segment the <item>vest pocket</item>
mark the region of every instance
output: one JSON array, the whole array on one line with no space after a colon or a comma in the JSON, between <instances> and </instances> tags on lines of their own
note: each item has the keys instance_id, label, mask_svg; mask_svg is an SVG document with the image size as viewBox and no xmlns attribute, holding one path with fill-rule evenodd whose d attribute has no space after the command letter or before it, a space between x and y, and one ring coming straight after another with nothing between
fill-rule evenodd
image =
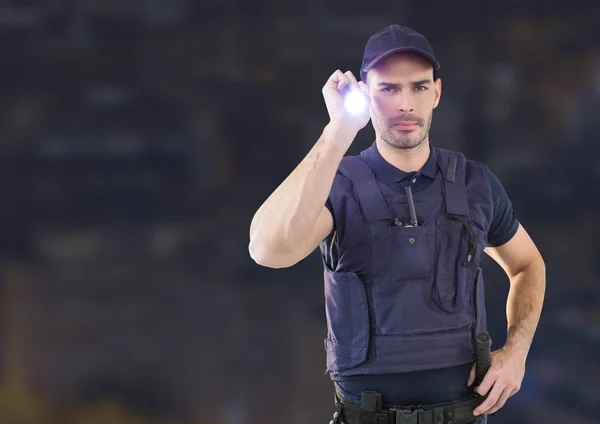
<instances>
[{"instance_id":1,"label":"vest pocket","mask_svg":"<svg viewBox=\"0 0 600 424\"><path fill-rule=\"evenodd\" d=\"M426 280L430 278L431 274L431 263L430 254L428 246L427 232L426 227L408 227L401 226L397 227L392 227L392 246L390 250L391 254L395 256L390 259L395 264L393 268L394 273L404 281L421 280Z\"/></svg>"},{"instance_id":2,"label":"vest pocket","mask_svg":"<svg viewBox=\"0 0 600 424\"><path fill-rule=\"evenodd\" d=\"M377 335L409 334L422 329L421 325L430 330L429 324L423 322L424 311L430 310L433 274L432 267L433 260L430 248L434 231L428 226L412 227L399 226L390 228L389 237L375 246L374 257L377 263L373 279L374 303L374 319Z\"/></svg>"},{"instance_id":3,"label":"vest pocket","mask_svg":"<svg viewBox=\"0 0 600 424\"><path fill-rule=\"evenodd\" d=\"M365 286L356 273L346 272L334 272L325 267L325 300L327 324L327 337L324 341L327 358L327 370L331 372L338 372L358 365L366 360L369 343L369 309Z\"/></svg>"},{"instance_id":4,"label":"vest pocket","mask_svg":"<svg viewBox=\"0 0 600 424\"><path fill-rule=\"evenodd\" d=\"M438 306L446 312L455 312L470 304L473 289L475 253L474 249L471 245L469 232L462 222L448 219L443 219L438 222L437 231L437 263L433 297Z\"/></svg>"},{"instance_id":5,"label":"vest pocket","mask_svg":"<svg viewBox=\"0 0 600 424\"><path fill-rule=\"evenodd\" d=\"M435 331L383 337L377 342L378 363L392 368L398 372L410 372L441 367L449 367L467 363L473 360L472 323L458 327L442 329Z\"/></svg>"}]
</instances>

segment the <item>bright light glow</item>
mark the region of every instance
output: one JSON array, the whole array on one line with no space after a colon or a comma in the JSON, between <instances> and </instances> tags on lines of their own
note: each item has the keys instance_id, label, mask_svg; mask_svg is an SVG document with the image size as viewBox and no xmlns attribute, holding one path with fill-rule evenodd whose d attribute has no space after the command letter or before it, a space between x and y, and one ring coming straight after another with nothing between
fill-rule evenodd
<instances>
[{"instance_id":1,"label":"bright light glow","mask_svg":"<svg viewBox=\"0 0 600 424\"><path fill-rule=\"evenodd\" d=\"M367 104L366 100L363 94L356 91L352 90L346 94L345 99L345 108L349 113L354 114L359 114L363 112Z\"/></svg>"}]
</instances>

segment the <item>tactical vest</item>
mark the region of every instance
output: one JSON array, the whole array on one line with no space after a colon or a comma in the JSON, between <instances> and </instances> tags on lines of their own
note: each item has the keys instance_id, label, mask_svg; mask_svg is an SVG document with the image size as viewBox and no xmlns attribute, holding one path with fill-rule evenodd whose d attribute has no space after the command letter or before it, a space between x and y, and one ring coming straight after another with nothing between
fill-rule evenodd
<instances>
[{"instance_id":1,"label":"tactical vest","mask_svg":"<svg viewBox=\"0 0 600 424\"><path fill-rule=\"evenodd\" d=\"M327 324L326 346L327 372L331 378L360 374L377 374L400 373L460 365L474 361L473 336L487 328L481 262L493 209L490 187L482 164L466 160L461 153L435 148L440 172L429 187L413 195L419 226L406 225L408 210L407 195L378 182L370 166L359 156L345 156L338 171L352 182L353 193L346 193L346 197L359 203L364 228L348 229L339 237L340 264L333 270L324 261L325 300ZM372 257L359 257L353 248L364 243L371 245ZM331 190L342 190L341 185L334 182ZM359 275L356 269L370 269Z\"/></svg>"}]
</instances>

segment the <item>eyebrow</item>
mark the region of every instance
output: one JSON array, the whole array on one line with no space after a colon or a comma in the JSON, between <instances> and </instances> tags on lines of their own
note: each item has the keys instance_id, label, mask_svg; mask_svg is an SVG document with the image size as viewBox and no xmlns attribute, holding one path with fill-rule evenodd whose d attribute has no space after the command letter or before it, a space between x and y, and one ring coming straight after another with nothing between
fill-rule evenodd
<instances>
[{"instance_id":1,"label":"eyebrow","mask_svg":"<svg viewBox=\"0 0 600 424\"><path fill-rule=\"evenodd\" d=\"M415 81L410 83L410 85L414 86L418 86L432 83L432 79L422 79L424 80ZM395 83L385 82L381 82L377 85L380 87L383 87L396 88L401 86L401 84Z\"/></svg>"}]
</instances>

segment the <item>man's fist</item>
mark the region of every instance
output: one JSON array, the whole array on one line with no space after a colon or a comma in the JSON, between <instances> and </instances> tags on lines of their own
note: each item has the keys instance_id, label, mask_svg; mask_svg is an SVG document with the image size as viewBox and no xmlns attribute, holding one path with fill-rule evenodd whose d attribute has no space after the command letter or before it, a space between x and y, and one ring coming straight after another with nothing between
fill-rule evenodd
<instances>
[{"instance_id":1,"label":"man's fist","mask_svg":"<svg viewBox=\"0 0 600 424\"><path fill-rule=\"evenodd\" d=\"M329 115L330 121L333 125L357 132L366 126L370 119L370 99L368 95L367 87L362 81L358 82L350 70L344 73L337 69L330 77L324 86L322 92ZM345 97L352 91L354 96L355 95L364 100L364 107L359 111L349 111L345 105Z\"/></svg>"}]
</instances>

